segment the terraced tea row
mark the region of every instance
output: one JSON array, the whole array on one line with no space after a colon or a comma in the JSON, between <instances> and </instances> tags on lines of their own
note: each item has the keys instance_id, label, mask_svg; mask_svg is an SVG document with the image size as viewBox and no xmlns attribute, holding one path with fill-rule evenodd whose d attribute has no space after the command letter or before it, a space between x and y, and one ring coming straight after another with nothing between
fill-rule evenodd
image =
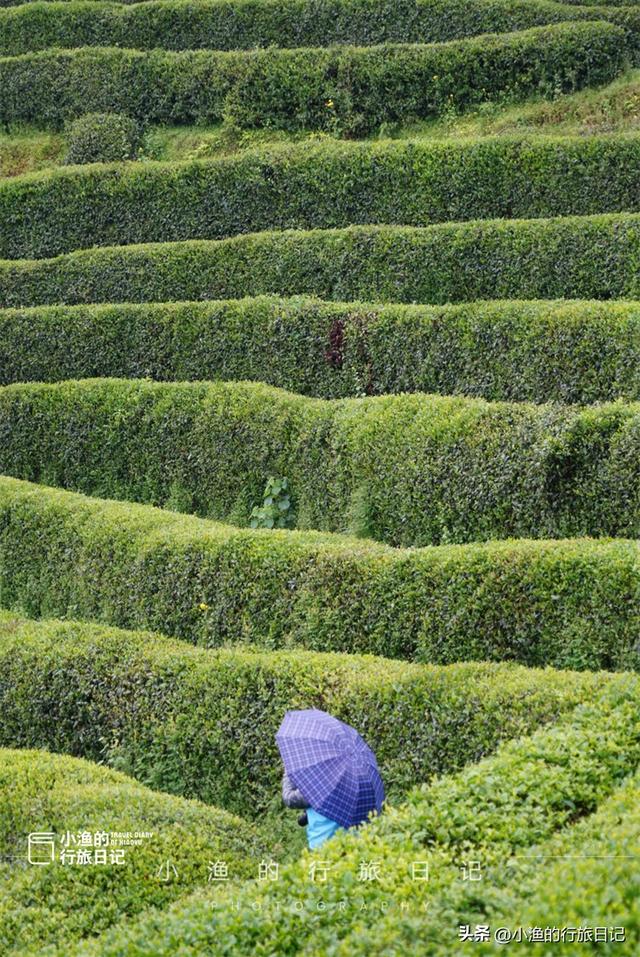
<instances>
[{"instance_id":1,"label":"terraced tea row","mask_svg":"<svg viewBox=\"0 0 640 957\"><path fill-rule=\"evenodd\" d=\"M629 51L624 30L611 24L599 22L561 23L510 34L494 34L442 44L304 48L289 50L150 52L99 47L45 51L0 59L0 119L5 125L18 119L52 125L91 111L118 111L149 122L186 123L226 120L245 128L316 129L356 136L379 130L380 124L432 116L454 105L458 110L497 97L515 99L545 91L564 92L613 79L628 62Z\"/></svg>"},{"instance_id":2,"label":"terraced tea row","mask_svg":"<svg viewBox=\"0 0 640 957\"><path fill-rule=\"evenodd\" d=\"M618 7L636 7L639 5L635 2L630 2L630 0L604 0L603 5L611 8ZM584 0L564 0L564 2L581 6L589 6Z\"/></svg>"},{"instance_id":3,"label":"terraced tea row","mask_svg":"<svg viewBox=\"0 0 640 957\"><path fill-rule=\"evenodd\" d=\"M134 916L147 908L164 907L196 886L207 886L209 861L225 858L230 885L237 888L240 882L257 876L260 859L272 850L260 827L219 809L152 791L112 770L80 760L39 751L0 749L0 874L3 890L0 900L0 945L4 954L22 953L26 949L59 943L64 946L100 932L121 919ZM52 862L49 842L31 848L36 860L45 861L44 867L28 864L28 834L40 831L53 834L55 858ZM129 831L147 834L137 845L120 844L118 834L126 836ZM173 863L172 880L161 879L168 859ZM78 834L88 835L90 845L78 843ZM94 835L99 841L94 850Z\"/></svg>"},{"instance_id":4,"label":"terraced tea row","mask_svg":"<svg viewBox=\"0 0 640 957\"><path fill-rule=\"evenodd\" d=\"M477 892L451 894L442 904L451 908L451 898L456 897L456 913L461 924L470 913L495 925L507 926L517 936L517 928L548 927L569 927L564 939L553 943L553 953L568 957L575 954L580 942L580 927L607 927L610 941L614 934L613 945L619 954L633 955L640 930L637 900L623 889L633 886L637 867L637 848L640 835L640 775L636 771L603 802L593 814L562 830L552 838L505 863L501 862L491 869L491 882ZM465 942L459 945L460 954L491 953L488 945ZM431 953L445 956L447 943L443 940L431 946ZM531 946L524 943L517 952L524 954Z\"/></svg>"},{"instance_id":5,"label":"terraced tea row","mask_svg":"<svg viewBox=\"0 0 640 957\"><path fill-rule=\"evenodd\" d=\"M322 302L314 299L261 298L210 302L56 306L0 311L0 383L65 380L97 376L165 380L256 380L303 394L331 399L348 396L404 392L477 395L492 400L555 401L588 403L616 399L640 400L640 305L636 302L480 302L438 307Z\"/></svg>"},{"instance_id":6,"label":"terraced tea row","mask_svg":"<svg viewBox=\"0 0 640 957\"><path fill-rule=\"evenodd\" d=\"M188 926L190 954L224 954L226 940L233 939L236 954L253 953L257 938L265 951L279 948L281 941L295 941L296 950L358 954L411 952L417 945L427 954L450 952L458 936L457 917L486 916L476 896L464 902L460 865L477 859L491 872L504 867L516 855L556 851L564 845L577 852L586 834L604 842L609 824L624 853L625 836L638 841L639 700L637 681L626 676L554 726L537 731L532 737L505 744L496 755L414 791L407 802L372 821L362 834L342 833L322 850L329 870L326 883L308 882L309 855L281 870L280 880L269 887L249 887L239 895L240 907L211 907L211 897L178 903L167 915L150 915L104 935L97 948L90 945L71 950L72 957L109 956L152 946L157 957L176 955ZM556 887L540 880L527 912L546 918L549 906L557 910ZM359 888L354 879L362 859L378 862L380 879ZM568 910L579 909L586 875L583 868L583 883L562 888ZM422 861L429 864L429 881L412 880L411 864ZM615 910L629 915L632 932L636 925L633 897ZM488 890L479 893L487 896L490 914L504 899ZM612 913L603 885L597 885L598 903ZM339 900L352 903L335 921ZM302 899L303 907L286 907L290 899ZM566 862L557 862L555 872L568 870ZM362 921L362 904L367 903L367 922Z\"/></svg>"},{"instance_id":7,"label":"terraced tea row","mask_svg":"<svg viewBox=\"0 0 640 957\"><path fill-rule=\"evenodd\" d=\"M298 647L327 651L372 652L390 657L440 663L469 660L516 660L525 664L577 668L637 669L640 663L638 646L640 570L638 542L629 540L515 541L403 550L329 534L240 529L144 506L104 501L2 477L0 481L0 582L3 605L36 616L68 616L133 628L148 628L208 646L246 641L271 648Z\"/></svg>"},{"instance_id":8,"label":"terraced tea row","mask_svg":"<svg viewBox=\"0 0 640 957\"><path fill-rule=\"evenodd\" d=\"M454 220L580 215L640 211L637 179L640 174L640 135L546 138L488 138L459 143L399 140L367 143L294 144L210 161L93 165L0 180L0 256L10 259L47 257L89 246L219 238L265 229L332 228L369 223L419 226Z\"/></svg>"},{"instance_id":9,"label":"terraced tea row","mask_svg":"<svg viewBox=\"0 0 640 957\"><path fill-rule=\"evenodd\" d=\"M616 677L602 673L564 673L503 664L416 665L372 656L231 648L212 651L144 632L129 632L80 622L31 621L0 611L0 744L13 747L44 748L113 764L145 784L186 797L195 797L259 821L272 810L280 788L280 762L274 736L287 708L321 707L362 731L376 754L392 804L415 785L440 773L451 773L491 752L501 743L558 720Z\"/></svg>"},{"instance_id":10,"label":"terraced tea row","mask_svg":"<svg viewBox=\"0 0 640 957\"><path fill-rule=\"evenodd\" d=\"M154 383L142 380L96 379L54 384L18 384L0 389L0 473L96 495L164 506L246 526L254 506L261 504L268 477L287 476L289 489L288 524L297 528L344 532L405 547L514 537L545 538L596 536L640 537L640 405L620 403L593 407L486 403L482 400L419 394L330 401L310 399L252 383Z\"/></svg>"},{"instance_id":11,"label":"terraced tea row","mask_svg":"<svg viewBox=\"0 0 640 957\"><path fill-rule=\"evenodd\" d=\"M632 8L639 6L631 0L604 0L596 6L589 0L562 0L562 4L539 0L537 7L556 7L562 5L577 6L601 10L609 10L616 7ZM61 3L78 2L78 0L0 0L0 7L10 8L34 2L47 3ZM457 16L463 16L465 11L469 4L462 3L462 0L447 0L447 7L451 10L452 20ZM487 11L494 9L500 17L504 16L505 0L496 0L496 5L492 8L490 0L486 0L486 5L483 9ZM404 10L417 11L432 0L415 0L410 6L399 6L399 13L403 14ZM249 0L245 0L249 9L253 9L265 15L263 10L267 3L263 2L256 3L254 7ZM112 6L131 5L144 1L142 0L114 0ZM431 10L433 17L442 13L442 6L438 6L434 0ZM109 5L107 0L86 0L87 3L98 3L101 7ZM342 9L340 0L336 0L335 6L338 15ZM279 10L284 9L281 0L273 5ZM515 12L521 9L515 0L514 7ZM298 11L302 19L306 7L302 6L302 12ZM530 0L528 7L534 4L536 0ZM366 2L360 9L364 12L366 8ZM327 21L325 25L328 30L331 26ZM353 5L354 17L357 8ZM217 0L208 0L213 4ZM238 9L238 16L243 12ZM324 7L319 8L324 12Z\"/></svg>"},{"instance_id":12,"label":"terraced tea row","mask_svg":"<svg viewBox=\"0 0 640 957\"><path fill-rule=\"evenodd\" d=\"M0 525L0 746L57 750L0 751L0 946L17 957L250 957L464 955L458 924L594 920L625 925L630 939L616 952L635 957L640 928L633 873L640 823L640 404L566 405L639 398L640 136L487 138L481 126L529 97L565 116L587 102L561 96L611 82L639 58L640 7L540 0L153 0L139 5L76 1L0 4L0 118L7 140L49 130L56 161L91 160L66 121L94 111L128 114L86 122L125 125L125 156L145 159L175 136L185 151L236 150L221 160L84 166L0 182L0 384L0 474ZM329 880L311 881L301 827L286 837L275 732L288 708L324 708L359 730L378 756L388 800L381 817L336 835L321 849ZM24 867L26 835L32 831L152 831L124 868ZM271 476L287 476L286 531L246 528ZM635 73L612 86L611 129L633 112ZM426 137L456 128L475 107L479 133L475 140L435 143ZM531 860L591 853L613 858L589 875L584 863L559 859L538 876ZM259 861L280 861L279 881L256 881ZM482 863L482 885L459 880L470 859ZM209 881L215 861L229 864L231 883ZM363 863L375 861L378 880L359 882ZM516 116L545 122L533 103ZM428 864L428 881L415 881L415 863ZM596 99L604 128L609 92Z\"/></svg>"},{"instance_id":13,"label":"terraced tea row","mask_svg":"<svg viewBox=\"0 0 640 957\"><path fill-rule=\"evenodd\" d=\"M147 302L236 298L271 293L284 296L313 295L326 299L437 304L482 299L635 299L640 297L640 281L636 267L640 253L640 214L621 214L532 220L500 220L418 227L362 226L333 230L263 232L221 240L204 240L83 250L46 260L0 261L0 307L24 307L56 303Z\"/></svg>"},{"instance_id":14,"label":"terraced tea row","mask_svg":"<svg viewBox=\"0 0 640 957\"><path fill-rule=\"evenodd\" d=\"M383 0L377 4L369 0L237 0L196 0L186 5L182 0L161 0L129 5L113 2L69 2L10 6L0 13L0 55L14 55L54 47L75 48L94 45L126 47L144 50L159 48L176 50L205 48L227 50L275 46L283 47L326 46L335 43L366 45L389 43L424 43L443 42L488 33L510 32L571 20L609 21L626 29L631 46L637 47L640 39L640 10L631 6L587 5L582 7L545 0L443 0Z\"/></svg>"},{"instance_id":15,"label":"terraced tea row","mask_svg":"<svg viewBox=\"0 0 640 957\"><path fill-rule=\"evenodd\" d=\"M378 906L385 914L365 927L353 926L334 951L342 957L353 954L390 953L400 957L402 947L419 946L422 952L433 957L448 957L454 947L456 954L496 954L496 944L470 940L460 941L461 928L487 924L492 928L507 928L512 936L509 949L523 957L535 949L536 932L544 937L544 928L556 926L558 939L547 952L568 957L581 949L580 941L588 940L589 928L604 927L617 953L634 957L639 926L636 900L619 889L633 885L640 825L638 802L640 795L640 776L636 770L613 790L592 813L575 812L578 823L572 822L538 844L518 846L514 855L501 845L496 855L488 860L484 847L470 849L448 864L448 879L441 880L432 900L429 896L425 914L419 912L418 901L410 911L395 898L392 903ZM176 930L188 906L181 901L175 905L177 922L171 912L158 918L162 934L169 926ZM479 855L481 860L480 891L460 879ZM139 925L128 939L126 928L115 928L108 940L138 939ZM445 870L437 851L427 854L430 865ZM333 936L329 927L325 927L324 942ZM201 909L198 923L201 929L203 913ZM151 932L151 941L159 939ZM194 954L203 952L196 946ZM172 953L170 947L161 954ZM214 944L212 953L219 953Z\"/></svg>"},{"instance_id":16,"label":"terraced tea row","mask_svg":"<svg viewBox=\"0 0 640 957\"><path fill-rule=\"evenodd\" d=\"M468 112L455 114L450 110L424 124L386 128L379 133L378 142L383 145L387 137L434 142L449 141L460 145L467 140L486 140L493 136L527 137L536 142L543 141L543 136L593 137L614 133L627 135L638 128L636 113L640 94L640 70L630 70L596 90L588 88L549 100L537 99L521 104L505 102L480 105ZM125 145L120 138L114 155L114 141L91 140L91 161L107 162L137 155L146 163L157 162L174 163L206 158L223 157L260 148L271 156L286 143L295 151L304 139L310 147L322 140L335 146L348 146L354 142L311 132L293 134L276 130L239 130L231 126L197 127L170 127L151 125L138 130ZM0 134L0 177L13 177L41 170L52 170L69 162L89 159L86 148L78 155L77 129L73 134L71 124L63 131L20 126L7 133ZM83 118L82 124L109 122L121 129L127 118L111 115L105 120Z\"/></svg>"}]
</instances>

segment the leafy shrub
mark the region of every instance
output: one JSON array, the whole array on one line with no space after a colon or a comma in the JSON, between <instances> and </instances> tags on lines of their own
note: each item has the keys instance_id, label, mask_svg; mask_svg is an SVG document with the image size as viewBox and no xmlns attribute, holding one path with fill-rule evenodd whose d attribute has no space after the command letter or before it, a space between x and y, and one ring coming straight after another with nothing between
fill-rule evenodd
<instances>
[{"instance_id":1,"label":"leafy shrub","mask_svg":"<svg viewBox=\"0 0 640 957\"><path fill-rule=\"evenodd\" d=\"M4 478L0 479L0 590L3 605L36 616L68 616L133 628L147 628L209 646L246 640L271 648L286 646L328 651L371 652L391 657L443 663L466 660L516 660L525 664L588 669L635 669L640 665L637 543L623 540L513 541L399 551L370 542L317 533L239 529L145 506L103 501Z\"/></svg>"},{"instance_id":2,"label":"leafy shrub","mask_svg":"<svg viewBox=\"0 0 640 957\"><path fill-rule=\"evenodd\" d=\"M263 505L254 507L250 516L250 527L255 528L285 528L290 526L290 501L288 485L288 481L286 477L279 479L270 477L265 488Z\"/></svg>"},{"instance_id":3,"label":"leafy shrub","mask_svg":"<svg viewBox=\"0 0 640 957\"><path fill-rule=\"evenodd\" d=\"M66 164L81 164L130 160L135 158L139 147L140 136L137 123L126 116L112 113L88 113L69 124L68 135L68 152L65 160Z\"/></svg>"},{"instance_id":4,"label":"leafy shrub","mask_svg":"<svg viewBox=\"0 0 640 957\"><path fill-rule=\"evenodd\" d=\"M441 307L334 303L301 298L286 300L261 296L250 300L44 307L0 312L0 383L73 379L98 376L166 380L254 380L307 395L330 399L367 393L416 392L475 395L490 400L587 403L617 399L640 399L640 304L632 302L481 301Z\"/></svg>"},{"instance_id":5,"label":"leafy shrub","mask_svg":"<svg viewBox=\"0 0 640 957\"><path fill-rule=\"evenodd\" d=\"M604 817L618 831L620 817L637 822L636 788L616 792L640 763L638 684L625 676L554 726L501 747L498 753L452 776L441 778L413 792L402 806L391 807L361 830L342 832L322 847L322 858L329 868L326 882L308 880L314 852L305 852L300 861L281 869L279 881L267 887L246 887L235 897L237 907L211 908L211 898L186 900L156 919L152 914L104 935L98 944L73 949L68 957L115 957L123 952L153 948L155 957L170 957L180 952L188 928L191 956L224 954L225 942L233 938L235 954L251 954L258 939L264 951L280 952L291 940L291 952L309 950L363 955L373 953L458 952L456 892L460 887L460 865L467 860L480 860L485 868L505 870L513 855L546 850L564 829L569 836L577 819L585 818L583 834L589 832L589 816L602 804L604 814L618 806L618 814ZM477 913L481 924L495 904L485 884L468 885L467 915ZM381 879L358 883L357 876L361 860L379 862ZM547 866L542 876L550 904L561 886L565 902L571 887L549 883ZM411 863L426 860L429 865L429 881L412 880ZM611 906L611 886L606 880L599 884L608 913ZM554 912L564 916L563 904L555 904ZM597 833L603 822L597 819L592 826ZM582 904L588 908L593 900L587 895ZM340 900L346 905L335 920ZM594 862L582 862L585 874ZM629 830L635 839L637 823Z\"/></svg>"},{"instance_id":6,"label":"leafy shrub","mask_svg":"<svg viewBox=\"0 0 640 957\"><path fill-rule=\"evenodd\" d=\"M148 52L91 46L68 51L55 49L0 59L0 86L3 91L0 118L5 124L19 119L55 125L88 111L121 112L146 122L185 123L226 119L244 128L323 129L351 136L376 131L382 123L436 115L452 98L459 109L496 97L514 99L547 90L568 91L613 79L626 64L628 53L624 30L604 22L567 23L504 35L491 35L430 45L337 46L325 48L276 49L224 52L214 51Z\"/></svg>"},{"instance_id":7,"label":"leafy shrub","mask_svg":"<svg viewBox=\"0 0 640 957\"><path fill-rule=\"evenodd\" d=\"M499 742L520 736L558 718L593 694L611 675L530 669L510 664L464 664L438 668L375 657L297 651L205 650L157 636L74 622L24 620L0 612L0 743L21 747L43 747L117 765L150 786L206 801L256 819L279 804L281 764L274 737L286 709L319 706L359 729L376 753L388 794L394 800L416 784L440 773L453 771L495 749Z\"/></svg>"},{"instance_id":8,"label":"leafy shrub","mask_svg":"<svg viewBox=\"0 0 640 957\"><path fill-rule=\"evenodd\" d=\"M640 775L636 772L614 790L593 813L562 829L551 837L522 854L484 869L484 880L470 885L459 881L448 888L437 900L439 940L431 944L431 952L438 957L447 954L459 926L478 916L478 921L511 928L554 927L574 928L596 926L625 927L624 942L612 944L618 954L633 956L640 940L640 927L633 899L625 890L633 886L635 876L634 859L628 852L637 842L640 835ZM568 957L576 952L576 939L569 930L564 939L553 943L553 952ZM496 953L489 944L459 942L456 946L460 955ZM420 939L420 930L414 921L412 932ZM379 924L376 932L385 934Z\"/></svg>"},{"instance_id":9,"label":"leafy shrub","mask_svg":"<svg viewBox=\"0 0 640 957\"><path fill-rule=\"evenodd\" d=\"M614 945L618 954L633 956L640 942L640 926L636 901L625 890L632 887L637 876L637 866L628 850L637 845L640 834L640 777L637 772L627 783L621 784L594 814L534 849L537 854L548 862L544 868L529 865L529 874L517 868L504 894L490 905L493 921L505 916L513 926L566 926L573 927L588 926L596 917L597 925L625 927L625 942ZM554 944L554 953L566 957L575 954L576 948L567 934L567 939ZM480 953L487 953L487 948L481 946Z\"/></svg>"},{"instance_id":10,"label":"leafy shrub","mask_svg":"<svg viewBox=\"0 0 640 957\"><path fill-rule=\"evenodd\" d=\"M509 872L513 857L553 851L565 839L576 856L589 851L579 837L599 833L599 822L592 823L591 816L616 798L631 774L636 774L636 787L624 791L617 807L636 821L629 830L637 835L637 814L632 803L637 791L640 738L632 728L609 734L609 721L636 722L638 711L637 684L607 688L591 706L582 707L552 728L538 731L531 738L507 743L495 757L488 758L450 778L443 778L411 795L406 805L371 826L371 837L359 851L382 854L389 877L381 891L409 904L407 920L400 920L397 905L364 929L353 920L350 935L343 937L345 952L370 953L375 942L385 954L394 946L397 953L430 948L436 954L449 954L461 923L488 923L500 898L492 884ZM549 882L550 861L536 862L546 892L538 904L538 919L545 927L550 921L544 897L552 904L560 886ZM477 894L473 883L462 884L460 864L470 860L481 860L485 877ZM329 855L336 884L332 899L345 894L348 878L338 861L339 849L334 845ZM417 857L430 860L429 888L411 880L408 862ZM336 937L328 919L322 928L312 927L314 946L321 947ZM611 885L607 880L600 887L604 923L610 924L612 912ZM352 864L357 853L355 841L347 841L346 865ZM430 918L426 922L419 905L427 898ZM262 941L268 941L271 920L263 923ZM562 886L562 898L572 900L571 884ZM559 900L554 909L571 926ZM506 926L520 926L511 913ZM611 808L607 818L613 826L616 822ZM576 835L576 821L584 823ZM532 917L535 905L525 908ZM583 898L583 907L593 903ZM591 862L582 861L585 871Z\"/></svg>"},{"instance_id":11,"label":"leafy shrub","mask_svg":"<svg viewBox=\"0 0 640 957\"><path fill-rule=\"evenodd\" d=\"M212 49L227 50L274 46L281 47L326 46L333 43L371 45L389 42L404 43L444 42L484 33L510 32L569 20L608 20L627 29L631 42L637 45L640 32L640 15L633 9L615 10L606 5L588 6L584 9L540 0L463 0L403 0L382 0L374 5L363 0L273 0L268 4L257 2L217 2L210 0L193 0L188 6L178 0L164 0L160 3L123 6L113 3L69 2L62 6L27 3L17 9L6 9L0 17L0 55L14 55L54 47L76 48L95 45L147 50L158 48L177 50Z\"/></svg>"},{"instance_id":12,"label":"leafy shrub","mask_svg":"<svg viewBox=\"0 0 640 957\"><path fill-rule=\"evenodd\" d=\"M197 238L216 239L239 233L282 228L335 228L353 224L386 223L422 226L437 222L492 218L543 217L639 210L640 202L631 170L640 167L640 135L615 137L486 138L462 143L421 141L302 143L205 161L65 169L0 180L0 255L9 258L41 258L89 246L171 241Z\"/></svg>"},{"instance_id":13,"label":"leafy shrub","mask_svg":"<svg viewBox=\"0 0 640 957\"><path fill-rule=\"evenodd\" d=\"M257 877L259 861L270 849L258 825L242 820L222 810L152 791L117 772L75 758L29 750L1 750L0 755L0 868L4 889L0 902L0 945L5 954L22 953L37 940L40 949L46 944L63 944L99 933L114 922L151 907L164 907L194 887L207 885L209 859L226 858L230 883L237 889L239 881ZM125 865L61 863L61 840L68 830L74 836L81 832L153 832L142 844L125 847ZM27 866L27 834L41 830L55 833L56 861L46 866ZM170 860L175 868L171 880L158 880L158 872ZM113 846L110 842L106 849L109 856Z\"/></svg>"},{"instance_id":14,"label":"leafy shrub","mask_svg":"<svg viewBox=\"0 0 640 957\"><path fill-rule=\"evenodd\" d=\"M480 299L631 299L640 298L640 277L636 266L640 253L640 217L637 213L535 220L485 221L459 224L449 223L425 227L359 226L338 230L267 232L222 240L84 250L47 260L0 262L0 308L60 303L132 302L219 299L273 293L284 296L313 295L326 299L439 304ZM602 257L593 256L594 247L602 250Z\"/></svg>"},{"instance_id":15,"label":"leafy shrub","mask_svg":"<svg viewBox=\"0 0 640 957\"><path fill-rule=\"evenodd\" d=\"M0 388L0 473L96 495L169 506L237 524L282 529L292 519L288 486L274 479L267 484L264 508L254 508L266 475L286 475L295 493L296 527L346 532L405 547L514 537L549 538L591 535L640 536L640 503L635 492L640 482L640 405L617 403L593 407L489 403L474 399L416 394L329 401L303 398L254 383L169 383L97 379L54 384L18 384Z\"/></svg>"}]
</instances>

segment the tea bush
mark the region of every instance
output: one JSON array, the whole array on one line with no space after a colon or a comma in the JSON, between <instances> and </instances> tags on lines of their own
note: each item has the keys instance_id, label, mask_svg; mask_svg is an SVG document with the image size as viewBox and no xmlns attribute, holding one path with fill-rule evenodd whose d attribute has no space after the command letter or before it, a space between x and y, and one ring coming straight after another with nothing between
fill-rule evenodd
<instances>
[{"instance_id":1,"label":"tea bush","mask_svg":"<svg viewBox=\"0 0 640 957\"><path fill-rule=\"evenodd\" d=\"M640 210L636 181L640 171L640 135L628 136L493 138L456 142L403 141L302 143L215 159L175 163L145 163L72 169L66 168L0 180L0 256L11 259L48 257L89 246L219 238L266 229L345 227L351 224L395 224L425 226L436 222L490 218L545 217Z\"/></svg>"},{"instance_id":2,"label":"tea bush","mask_svg":"<svg viewBox=\"0 0 640 957\"><path fill-rule=\"evenodd\" d=\"M140 144L140 132L137 124L127 116L110 113L92 113L82 116L70 123L67 135L69 147L65 160L66 164L83 164L122 161L135 158Z\"/></svg>"},{"instance_id":3,"label":"tea bush","mask_svg":"<svg viewBox=\"0 0 640 957\"><path fill-rule=\"evenodd\" d=\"M93 620L129 628L148 628L204 645L250 642L266 647L374 653L424 662L445 663L467 660L515 660L531 666L549 665L577 669L636 669L640 662L637 636L640 625L638 545L632 540L511 541L402 550L330 534L236 528L144 506L92 499L74 493L48 489L6 477L0 479L0 598L4 607L21 610L34 617L63 616Z\"/></svg>"},{"instance_id":4,"label":"tea bush","mask_svg":"<svg viewBox=\"0 0 640 957\"><path fill-rule=\"evenodd\" d=\"M440 304L481 299L640 299L640 280L636 264L640 255L640 214L607 215L529 220L487 220L458 224L448 223L424 227L360 226L331 230L266 232L213 241L201 240L84 250L45 260L0 261L0 308L63 303L131 302L224 299L268 293L284 296L311 295L326 299Z\"/></svg>"},{"instance_id":5,"label":"tea bush","mask_svg":"<svg viewBox=\"0 0 640 957\"><path fill-rule=\"evenodd\" d=\"M312 47L242 51L140 51L107 47L87 47L74 50L53 49L0 59L0 120L6 124L19 120L54 125L87 112L120 112L149 123L215 122L224 118L243 128L317 129L357 136L377 130L382 123L434 116L453 101L458 110L496 97L515 99L543 92L566 92L613 79L628 63L629 50L624 31L610 23L597 22L563 23L510 34L491 34L442 44Z\"/></svg>"},{"instance_id":6,"label":"tea bush","mask_svg":"<svg viewBox=\"0 0 640 957\"><path fill-rule=\"evenodd\" d=\"M188 927L191 956L225 954L225 941L232 937L236 954L253 953L258 939L264 952L295 953L304 949L341 954L402 954L428 949L441 954L444 943L457 947L455 888L460 886L460 864L479 859L485 867L503 868L515 853L525 854L554 846L554 835L573 832L577 820L585 818L583 834L590 828L586 818L611 799L630 822L638 819L632 802L637 790L617 791L638 768L640 757L638 684L626 676L554 726L502 746L498 753L452 776L440 778L412 793L402 805L390 807L365 827L337 835L321 849L329 869L326 882L308 879L314 852L305 852L300 861L282 869L279 881L268 887L248 887L241 893L238 907L214 906L211 895L178 903L169 914L150 914L105 934L96 949L90 944L71 951L72 957L114 957L122 953L144 953L150 946L157 957L177 955ZM359 883L357 876L361 860L379 862L381 879ZM412 881L411 863L426 860L429 865L429 881ZM487 923L481 900L487 894L482 883L476 898L470 894L466 914L476 907ZM549 903L553 905L558 885L544 882ZM604 820L618 830L618 818L612 814ZM594 818L593 832L600 835L603 821ZM628 831L637 837L637 825ZM339 901L348 902L339 912Z\"/></svg>"},{"instance_id":7,"label":"tea bush","mask_svg":"<svg viewBox=\"0 0 640 957\"><path fill-rule=\"evenodd\" d=\"M142 380L96 379L52 384L17 384L0 388L0 472L19 478L105 497L150 503L242 525L257 519L263 527L283 527L294 519L297 528L349 533L405 547L514 537L553 538L585 536L640 537L640 404L614 403L592 407L495 403L461 397L414 394L327 401L306 398L254 383L156 383ZM272 485L263 491L268 476L287 476L287 489ZM256 503L266 495L265 508L256 513Z\"/></svg>"},{"instance_id":8,"label":"tea bush","mask_svg":"<svg viewBox=\"0 0 640 957\"><path fill-rule=\"evenodd\" d=\"M0 311L0 383L73 379L98 376L166 380L256 380L302 394L330 399L357 395L399 392L460 393L492 400L587 403L617 399L640 400L640 305L636 302L485 301L439 306L328 302L304 298L257 297L240 300L197 302L52 306Z\"/></svg>"},{"instance_id":9,"label":"tea bush","mask_svg":"<svg viewBox=\"0 0 640 957\"><path fill-rule=\"evenodd\" d=\"M216 2L197 0L186 5L178 0L125 5L72 0L64 5L26 3L16 9L9 7L0 15L0 55L14 55L54 47L76 48L93 45L126 47L144 50L159 48L176 50L205 48L223 50L276 46L280 47L325 46L334 43L362 44L443 42L486 33L502 33L570 20L607 20L624 27L635 46L640 32L640 14L630 6L618 10L606 4L578 7L541 0L438 0L383 0L375 4L362 0L272 0L268 2Z\"/></svg>"},{"instance_id":10,"label":"tea bush","mask_svg":"<svg viewBox=\"0 0 640 957\"><path fill-rule=\"evenodd\" d=\"M388 795L394 800L415 785L439 773L451 772L493 751L500 742L526 734L557 719L612 679L612 675L529 669L511 664L463 664L444 667L412 664L370 656L231 648L212 651L144 632L128 632L81 622L29 621L8 612L0 612L0 743L15 747L42 748L108 762L150 786L206 801L257 820L280 803L281 764L274 737L286 709L319 706L359 729L377 755Z\"/></svg>"},{"instance_id":11,"label":"tea bush","mask_svg":"<svg viewBox=\"0 0 640 957\"><path fill-rule=\"evenodd\" d=\"M149 790L121 773L75 758L40 751L0 749L0 843L2 890L0 897L0 944L4 954L22 953L36 942L39 948L60 943L64 946L100 932L122 918L134 916L147 908L163 907L195 887L208 885L208 861L223 858L227 861L229 884L237 888L240 882L257 877L259 861L272 850L258 826L219 809ZM78 833L108 832L107 864L93 863L94 847L88 848L92 863L62 862L60 852L69 847L77 855L78 845L67 839L67 831L77 840ZM27 835L38 830L55 834L55 861L41 867L27 864ZM112 832L152 832L141 844L124 847L124 864L111 863ZM170 860L173 865L171 880L159 880L158 871Z\"/></svg>"}]
</instances>

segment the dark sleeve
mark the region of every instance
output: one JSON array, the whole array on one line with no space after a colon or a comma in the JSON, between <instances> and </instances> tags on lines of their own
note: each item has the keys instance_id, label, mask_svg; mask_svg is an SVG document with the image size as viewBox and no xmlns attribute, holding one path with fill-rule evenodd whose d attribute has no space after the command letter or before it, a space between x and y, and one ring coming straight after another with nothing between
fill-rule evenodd
<instances>
[{"instance_id":1,"label":"dark sleeve","mask_svg":"<svg viewBox=\"0 0 640 957\"><path fill-rule=\"evenodd\" d=\"M308 803L299 790L294 787L286 771L283 775L282 786L282 799L284 804L290 808L298 808L305 809L309 807Z\"/></svg>"}]
</instances>

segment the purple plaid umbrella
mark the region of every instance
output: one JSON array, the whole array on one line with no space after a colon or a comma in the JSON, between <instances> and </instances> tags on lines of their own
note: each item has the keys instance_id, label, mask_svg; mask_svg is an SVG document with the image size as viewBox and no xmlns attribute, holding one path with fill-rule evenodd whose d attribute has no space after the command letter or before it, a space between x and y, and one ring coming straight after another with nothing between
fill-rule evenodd
<instances>
[{"instance_id":1,"label":"purple plaid umbrella","mask_svg":"<svg viewBox=\"0 0 640 957\"><path fill-rule=\"evenodd\" d=\"M316 709L288 710L276 735L276 740L286 771L292 782L312 808L346 828L363 823L373 809L380 812L384 798L384 787L374 754L355 729L324 711Z\"/></svg>"}]
</instances>

